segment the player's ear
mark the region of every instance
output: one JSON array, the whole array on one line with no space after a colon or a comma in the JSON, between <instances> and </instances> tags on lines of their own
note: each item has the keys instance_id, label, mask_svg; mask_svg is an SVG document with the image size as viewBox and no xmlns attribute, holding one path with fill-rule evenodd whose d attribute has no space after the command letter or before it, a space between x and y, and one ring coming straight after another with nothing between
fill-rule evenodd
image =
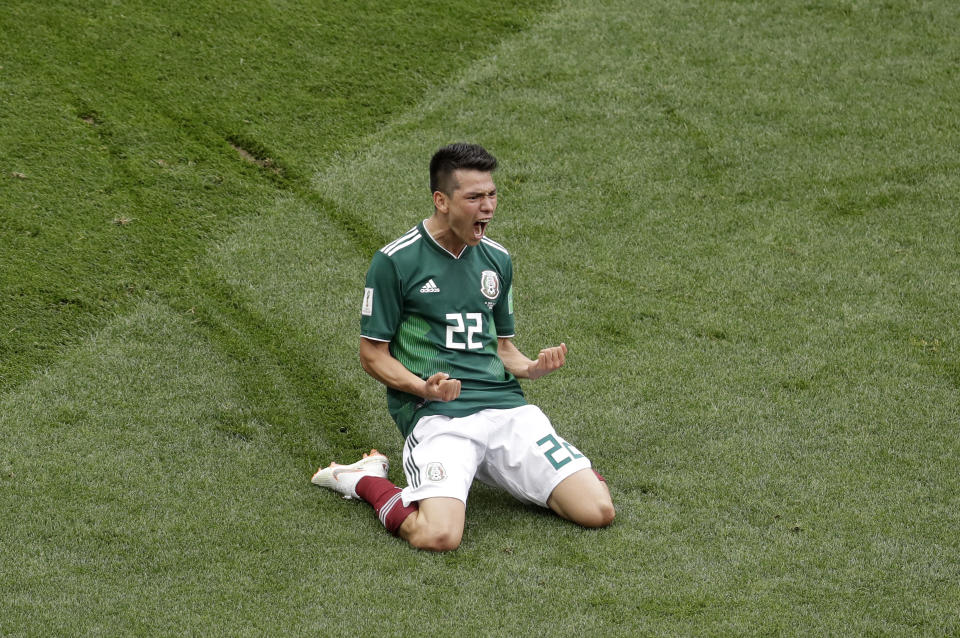
<instances>
[{"instance_id":1,"label":"player's ear","mask_svg":"<svg viewBox=\"0 0 960 638\"><path fill-rule=\"evenodd\" d=\"M438 212L444 213L448 213L448 202L446 194L439 190L433 192L433 197L435 208Z\"/></svg>"}]
</instances>

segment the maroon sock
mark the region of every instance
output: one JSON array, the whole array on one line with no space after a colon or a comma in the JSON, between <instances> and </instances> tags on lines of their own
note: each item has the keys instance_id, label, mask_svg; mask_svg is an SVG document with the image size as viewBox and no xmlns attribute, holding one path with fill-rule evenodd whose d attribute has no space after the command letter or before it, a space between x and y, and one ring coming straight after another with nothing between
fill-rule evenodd
<instances>
[{"instance_id":1,"label":"maroon sock","mask_svg":"<svg viewBox=\"0 0 960 638\"><path fill-rule=\"evenodd\" d=\"M606 482L605 478L598 472L594 469L593 471L597 478L602 482Z\"/></svg>"},{"instance_id":2,"label":"maroon sock","mask_svg":"<svg viewBox=\"0 0 960 638\"><path fill-rule=\"evenodd\" d=\"M409 515L418 510L417 502L412 503L408 506L404 506L400 496L401 489L385 478L366 476L359 480L356 486L357 495L372 505L380 521L391 534L396 535L400 527Z\"/></svg>"}]
</instances>

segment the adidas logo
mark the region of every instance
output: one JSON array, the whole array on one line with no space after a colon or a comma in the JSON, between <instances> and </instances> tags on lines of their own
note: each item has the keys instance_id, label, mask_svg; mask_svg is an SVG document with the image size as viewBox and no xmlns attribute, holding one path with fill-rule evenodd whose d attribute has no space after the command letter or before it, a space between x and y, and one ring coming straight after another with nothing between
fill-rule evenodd
<instances>
[{"instance_id":1,"label":"adidas logo","mask_svg":"<svg viewBox=\"0 0 960 638\"><path fill-rule=\"evenodd\" d=\"M421 293L438 293L441 291L432 278L418 291Z\"/></svg>"}]
</instances>

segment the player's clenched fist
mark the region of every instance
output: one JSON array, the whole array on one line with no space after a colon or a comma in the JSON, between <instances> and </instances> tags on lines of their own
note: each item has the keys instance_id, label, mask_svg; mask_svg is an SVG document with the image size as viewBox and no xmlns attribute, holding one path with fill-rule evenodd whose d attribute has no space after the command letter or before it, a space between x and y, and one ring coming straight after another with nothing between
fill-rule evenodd
<instances>
[{"instance_id":1,"label":"player's clenched fist","mask_svg":"<svg viewBox=\"0 0 960 638\"><path fill-rule=\"evenodd\" d=\"M567 349L565 344L561 342L560 346L542 349L539 354L537 359L530 367L528 373L530 379L535 379L543 376L561 367L565 364L565 360Z\"/></svg>"},{"instance_id":2,"label":"player's clenched fist","mask_svg":"<svg viewBox=\"0 0 960 638\"><path fill-rule=\"evenodd\" d=\"M461 382L455 379L451 379L447 373L438 372L426 380L425 385L425 398L438 401L451 401L459 397L461 389Z\"/></svg>"}]
</instances>

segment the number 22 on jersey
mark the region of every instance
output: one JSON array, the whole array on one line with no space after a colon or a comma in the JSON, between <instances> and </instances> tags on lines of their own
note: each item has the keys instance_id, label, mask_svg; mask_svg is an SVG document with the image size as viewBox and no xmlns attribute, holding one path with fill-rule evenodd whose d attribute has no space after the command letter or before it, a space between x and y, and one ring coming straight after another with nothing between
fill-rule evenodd
<instances>
[{"instance_id":1,"label":"number 22 on jersey","mask_svg":"<svg viewBox=\"0 0 960 638\"><path fill-rule=\"evenodd\" d=\"M446 313L446 319L454 324L447 326L446 335L446 348L458 350L474 350L483 348L482 342L473 340L478 334L482 334L483 315L479 313Z\"/></svg>"}]
</instances>

